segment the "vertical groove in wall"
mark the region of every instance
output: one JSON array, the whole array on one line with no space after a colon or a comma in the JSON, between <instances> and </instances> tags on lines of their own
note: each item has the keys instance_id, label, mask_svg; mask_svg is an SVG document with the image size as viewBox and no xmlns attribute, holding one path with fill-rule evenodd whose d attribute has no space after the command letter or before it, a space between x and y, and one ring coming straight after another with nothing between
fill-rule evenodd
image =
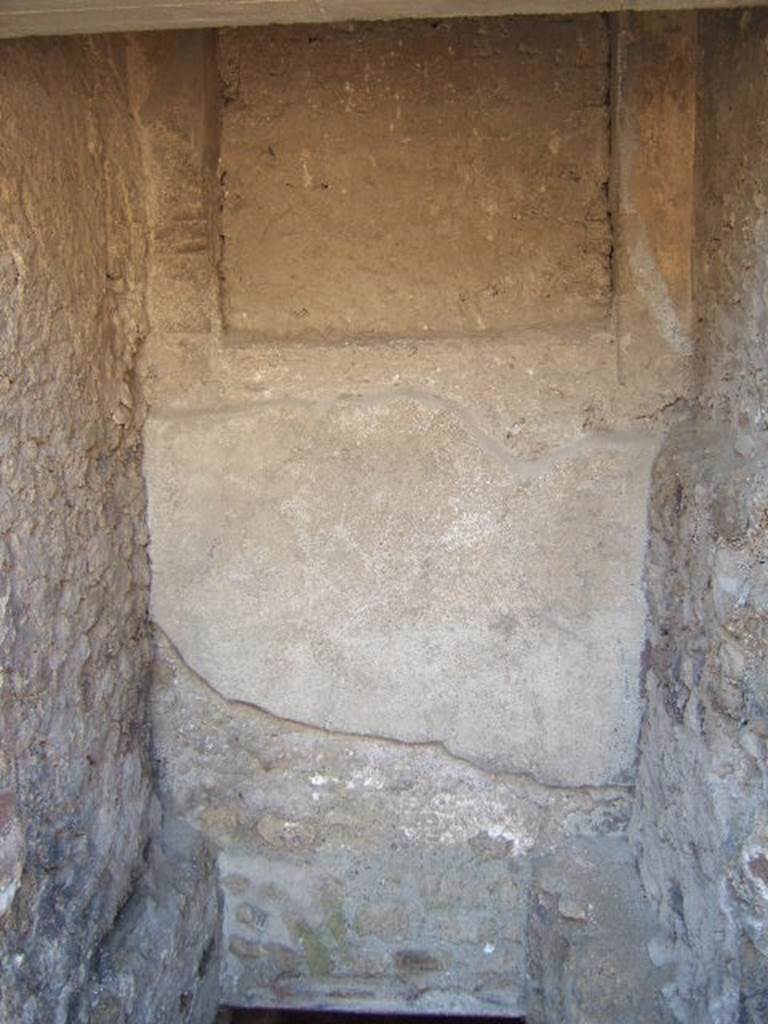
<instances>
[{"instance_id":1,"label":"vertical groove in wall","mask_svg":"<svg viewBox=\"0 0 768 1024\"><path fill-rule=\"evenodd\" d=\"M237 83L226 80L222 70L220 55L220 40L222 29L217 29L214 34L213 51L212 87L215 91L215 96L211 105L215 116L215 161L213 167L214 198L211 204L211 210L214 220L214 262L216 277L217 329L222 336L227 326L224 260L225 260L226 238L223 226L223 219L227 188L227 171L222 162L222 145L224 112L225 106L236 98L237 90Z\"/></svg>"},{"instance_id":2,"label":"vertical groove in wall","mask_svg":"<svg viewBox=\"0 0 768 1024\"><path fill-rule=\"evenodd\" d=\"M624 59L623 36L625 15L621 13L605 14L609 32L608 82L609 94L609 172L608 213L611 236L610 265L609 272L611 333L616 352L616 369L617 381L620 386L625 384L622 356L621 334L622 328L619 296L622 282L618 254L622 242L620 206L623 187L621 176L620 142L619 138L623 89Z\"/></svg>"},{"instance_id":3,"label":"vertical groove in wall","mask_svg":"<svg viewBox=\"0 0 768 1024\"><path fill-rule=\"evenodd\" d=\"M127 36L126 41L126 94L140 162L141 181L140 202L146 225L151 224L150 186L149 179L150 167L146 134L143 128L139 90L139 80L141 76L142 57L134 36ZM132 368L131 391L138 410L137 426L142 432L147 410L143 377L138 368L150 328L150 307L148 293L148 274L145 270L143 285L140 291L141 315L144 327L134 359ZM144 262L148 265L151 258L151 241L148 231L144 240ZM147 506L146 483L142 473L143 511L143 523L147 523Z\"/></svg>"},{"instance_id":4,"label":"vertical groove in wall","mask_svg":"<svg viewBox=\"0 0 768 1024\"><path fill-rule=\"evenodd\" d=\"M697 11L695 17L696 63L694 71L695 81L695 95L693 161L691 181L693 196L694 212L690 261L691 293L691 328L693 375L693 396L699 402L703 380L703 370L700 339L700 325L702 318L699 282L698 263L703 247L702 232L698 212L706 207L707 197L702 185L702 147L699 116L702 105L703 80L706 68L701 56L702 36L702 12Z\"/></svg>"}]
</instances>

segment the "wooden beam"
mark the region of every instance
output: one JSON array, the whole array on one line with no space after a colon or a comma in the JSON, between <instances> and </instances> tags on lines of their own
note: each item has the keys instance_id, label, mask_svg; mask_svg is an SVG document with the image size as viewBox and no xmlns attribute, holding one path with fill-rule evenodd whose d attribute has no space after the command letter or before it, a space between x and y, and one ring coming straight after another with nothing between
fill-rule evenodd
<instances>
[{"instance_id":1,"label":"wooden beam","mask_svg":"<svg viewBox=\"0 0 768 1024\"><path fill-rule=\"evenodd\" d=\"M404 18L433 18L519 14L575 14L593 11L690 9L695 8L727 8L768 5L768 0L0 0L0 38L36 35L54 35L263 24L323 22L353 20L390 20Z\"/></svg>"}]
</instances>

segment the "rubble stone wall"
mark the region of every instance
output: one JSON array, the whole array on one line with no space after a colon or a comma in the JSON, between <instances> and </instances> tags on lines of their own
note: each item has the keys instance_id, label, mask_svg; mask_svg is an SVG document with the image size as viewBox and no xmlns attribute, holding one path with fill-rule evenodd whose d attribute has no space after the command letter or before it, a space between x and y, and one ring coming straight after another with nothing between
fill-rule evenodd
<instances>
[{"instance_id":1,"label":"rubble stone wall","mask_svg":"<svg viewBox=\"0 0 768 1024\"><path fill-rule=\"evenodd\" d=\"M100 995L113 981L105 951L114 948L113 931L141 901L142 881L152 870L163 827L153 788L146 700L152 659L148 623L149 569L141 436L144 409L134 372L138 351L147 332L146 291L147 233L146 187L130 39L113 37L3 43L0 52L0 432L0 945L0 1019L25 1023L95 1021ZM133 1011L164 986L175 1011L164 1021L209 1020L217 995L196 1002L193 1017L179 1010L181 992L194 996L179 965L152 981L133 970L134 998L124 991L118 1020L157 1020ZM175 945L204 946L217 935L215 917L193 922L194 935L168 927L172 914L155 916L155 949L166 947L171 965ZM190 871L187 888L216 903L214 876ZM214 940L209 961L216 979L218 945Z\"/></svg>"},{"instance_id":2,"label":"rubble stone wall","mask_svg":"<svg viewBox=\"0 0 768 1024\"><path fill-rule=\"evenodd\" d=\"M766 503L768 496L766 337L766 274L768 145L764 128L768 88L768 20L764 12L700 15L697 154L695 277L699 401L693 418L672 431L655 465L650 513L651 539L647 569L650 615L646 721L641 738L637 804L631 829L639 850L643 881L660 912L667 934L655 947L656 959L674 970L667 994L680 1022L759 1022L768 1015L768 821L766 817L766 739L768 735L768 579L766 575Z\"/></svg>"}]
</instances>

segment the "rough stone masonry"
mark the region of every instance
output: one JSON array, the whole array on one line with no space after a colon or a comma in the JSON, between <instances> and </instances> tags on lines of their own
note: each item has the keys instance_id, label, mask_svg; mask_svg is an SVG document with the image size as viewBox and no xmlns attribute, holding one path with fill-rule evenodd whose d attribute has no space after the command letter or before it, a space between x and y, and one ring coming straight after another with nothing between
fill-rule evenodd
<instances>
[{"instance_id":1,"label":"rough stone masonry","mask_svg":"<svg viewBox=\"0 0 768 1024\"><path fill-rule=\"evenodd\" d=\"M2 43L0 50L0 418L0 686L0 1019L28 1024L210 1024L217 1003L524 1015L532 1022L756 1024L766 1018L764 463L765 459L764 110L768 27L764 13L742 11L294 26Z\"/></svg>"},{"instance_id":2,"label":"rough stone masonry","mask_svg":"<svg viewBox=\"0 0 768 1024\"><path fill-rule=\"evenodd\" d=\"M181 241L167 268L185 252L195 305L163 307L141 356L150 412L144 437L159 665L153 695L155 741L169 803L218 847L225 901L223 999L233 1004L525 1013L537 954L528 944L529 910L541 859L589 836L598 865L620 863L631 800L642 706L641 677L646 615L643 576L649 484L667 413L690 383L690 288L678 249L690 236L655 223L648 199L657 166L674 153L664 185L684 224L692 186L693 17L649 20L621 82L621 129L611 114L613 40L607 18L513 19L239 30L221 33L215 49L220 88L207 114L194 104L211 67L178 51L166 74L152 137L156 163L182 169L165 199L165 216L218 222L213 254ZM675 110L663 124L654 63L672 55ZM623 913L644 934L644 911L627 893ZM204 182L211 148L220 151L215 192ZM613 211L612 178L629 193Z\"/></svg>"},{"instance_id":3,"label":"rough stone masonry","mask_svg":"<svg viewBox=\"0 0 768 1024\"><path fill-rule=\"evenodd\" d=\"M92 1022L207 1020L213 1015L218 994L219 914L214 862L199 838L162 820L153 784L147 717L147 687L152 656L147 615L149 576L141 456L142 405L134 372L137 351L148 329L145 301L147 220L145 175L135 109L142 84L131 74L135 48L124 38L0 43L0 421L0 713L0 1020L22 1024ZM146 942L152 942L154 964L146 962Z\"/></svg>"}]
</instances>

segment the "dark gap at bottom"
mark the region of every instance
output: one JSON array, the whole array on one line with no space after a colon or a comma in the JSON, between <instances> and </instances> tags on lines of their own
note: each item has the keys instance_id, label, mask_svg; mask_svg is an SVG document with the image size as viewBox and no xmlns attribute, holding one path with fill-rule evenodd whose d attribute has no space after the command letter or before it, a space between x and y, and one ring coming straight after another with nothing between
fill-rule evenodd
<instances>
[{"instance_id":1,"label":"dark gap at bottom","mask_svg":"<svg viewBox=\"0 0 768 1024\"><path fill-rule=\"evenodd\" d=\"M299 1010L267 1008L230 1009L230 1024L416 1024L421 1021L425 1024L526 1024L524 1017L443 1015L437 1014L367 1013L359 1012Z\"/></svg>"}]
</instances>

